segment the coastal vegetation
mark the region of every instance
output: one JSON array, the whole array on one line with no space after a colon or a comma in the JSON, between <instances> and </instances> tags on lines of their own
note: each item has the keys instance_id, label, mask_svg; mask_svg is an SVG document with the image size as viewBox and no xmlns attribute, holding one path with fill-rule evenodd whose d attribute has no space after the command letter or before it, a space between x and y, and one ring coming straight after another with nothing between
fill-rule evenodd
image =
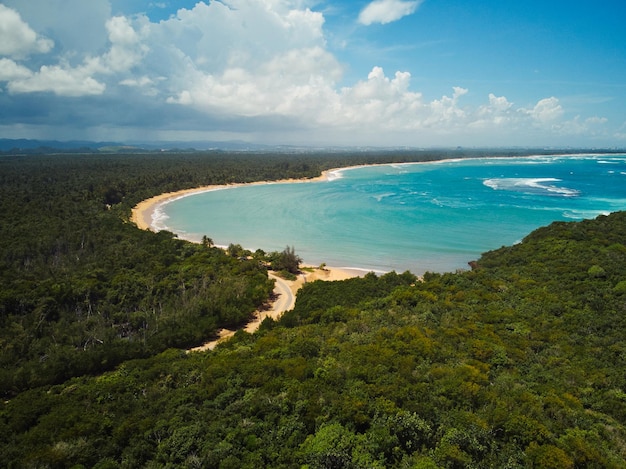
<instances>
[{"instance_id":1,"label":"coastal vegetation","mask_svg":"<svg viewBox=\"0 0 626 469\"><path fill-rule=\"evenodd\" d=\"M244 323L252 311L268 299L272 289L263 260L273 257L287 271L298 258L292 246L281 253L241 253L236 244L225 251L213 247L209 232L202 244L180 241L172 233L141 231L129 222L130 210L138 201L163 192L210 184L318 176L321 170L347 165L449 156L416 152L313 155L299 154L260 155L211 153L200 154L0 156L0 387L0 459L6 467L258 467L295 468L625 467L626 452L626 211L575 223L557 222L529 234L521 243L486 253L468 271L417 276L409 272L366 276L338 282L311 282L300 290L295 308L277 321L266 319L254 335L241 331L211 352L186 354L183 349L207 339L221 326Z\"/></svg>"}]
</instances>

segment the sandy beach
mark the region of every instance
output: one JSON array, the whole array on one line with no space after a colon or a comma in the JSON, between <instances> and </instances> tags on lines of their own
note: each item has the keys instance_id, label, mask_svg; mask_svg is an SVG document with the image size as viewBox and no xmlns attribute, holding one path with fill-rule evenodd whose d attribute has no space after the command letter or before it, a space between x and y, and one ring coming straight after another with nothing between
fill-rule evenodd
<instances>
[{"instance_id":1,"label":"sandy beach","mask_svg":"<svg viewBox=\"0 0 626 469\"><path fill-rule=\"evenodd\" d=\"M220 186L207 186L202 188L188 189L161 194L141 202L132 209L131 217L131 221L136 224L138 228L145 230L154 230L152 226L152 217L155 209L161 204L170 200L183 196L197 192L210 190L218 188Z\"/></svg>"}]
</instances>

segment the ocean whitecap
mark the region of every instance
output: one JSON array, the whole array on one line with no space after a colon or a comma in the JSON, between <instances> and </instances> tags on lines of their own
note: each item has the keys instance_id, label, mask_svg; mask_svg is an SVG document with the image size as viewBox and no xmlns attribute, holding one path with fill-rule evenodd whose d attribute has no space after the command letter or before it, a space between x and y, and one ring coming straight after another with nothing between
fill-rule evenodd
<instances>
[{"instance_id":1,"label":"ocean whitecap","mask_svg":"<svg viewBox=\"0 0 626 469\"><path fill-rule=\"evenodd\" d=\"M372 196L377 202L381 202L384 198L392 197L396 195L394 192L386 192L388 193L377 194Z\"/></svg>"},{"instance_id":2,"label":"ocean whitecap","mask_svg":"<svg viewBox=\"0 0 626 469\"><path fill-rule=\"evenodd\" d=\"M484 185L495 190L502 190L527 193L529 194L553 196L574 197L580 195L578 190L562 187L547 183L556 182L561 182L561 179L551 178L491 178L483 181Z\"/></svg>"}]
</instances>

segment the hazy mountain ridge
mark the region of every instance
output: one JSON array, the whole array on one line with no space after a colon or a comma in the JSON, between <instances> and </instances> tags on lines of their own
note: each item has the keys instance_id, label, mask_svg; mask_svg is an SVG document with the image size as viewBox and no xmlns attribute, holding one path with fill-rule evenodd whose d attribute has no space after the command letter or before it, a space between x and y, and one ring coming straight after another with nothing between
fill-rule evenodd
<instances>
[{"instance_id":1,"label":"hazy mountain ridge","mask_svg":"<svg viewBox=\"0 0 626 469\"><path fill-rule=\"evenodd\" d=\"M33 153L39 154L54 153L126 153L168 151L183 152L206 151L227 151L244 152L248 151L265 152L290 152L299 153L322 152L339 152L356 151L360 152L383 151L416 151L443 150L457 152L513 152L515 154L550 153L578 153L591 152L608 153L625 152L626 148L616 148L544 147L529 146L525 147L438 147L426 148L418 146L386 146L382 147L362 146L347 146L321 145L317 146L295 145L272 145L235 140L231 141L174 141L152 142L128 142L77 140L64 141L56 140L22 139L0 138L0 153L16 154Z\"/></svg>"}]
</instances>

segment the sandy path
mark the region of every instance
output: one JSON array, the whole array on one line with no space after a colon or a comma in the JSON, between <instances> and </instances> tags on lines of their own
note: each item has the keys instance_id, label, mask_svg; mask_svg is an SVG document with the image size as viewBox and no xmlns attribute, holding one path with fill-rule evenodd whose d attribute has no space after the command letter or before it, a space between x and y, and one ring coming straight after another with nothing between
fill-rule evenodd
<instances>
[{"instance_id":1,"label":"sandy path","mask_svg":"<svg viewBox=\"0 0 626 469\"><path fill-rule=\"evenodd\" d=\"M295 305L297 291L301 288L304 283L317 280L330 281L342 280L358 276L363 276L365 272L351 269L325 268L323 269L311 267L306 267L302 274L298 276L296 280L292 281L286 280L271 273L268 274L270 278L275 279L275 286L274 293L277 298L272 304L271 309L263 311L255 311L254 318L242 329L249 333L253 333L258 329L265 318L270 317L277 320L283 312L291 310ZM187 352L199 352L213 349L220 343L227 340L235 334L237 330L221 329L217 339L207 342L200 346L189 349Z\"/></svg>"},{"instance_id":2,"label":"sandy path","mask_svg":"<svg viewBox=\"0 0 626 469\"><path fill-rule=\"evenodd\" d=\"M246 332L251 333L255 332L266 317L279 318L282 313L291 309L295 304L295 292L293 292L291 284L295 283L283 279L271 273L270 272L269 277L275 280L274 294L277 298L272 304L271 309L262 311L258 310L254 313L254 318L243 328ZM218 338L205 343L200 346L189 349L188 352L199 352L213 349L217 344L229 339L236 333L236 330L225 329L221 329L218 334Z\"/></svg>"}]
</instances>

